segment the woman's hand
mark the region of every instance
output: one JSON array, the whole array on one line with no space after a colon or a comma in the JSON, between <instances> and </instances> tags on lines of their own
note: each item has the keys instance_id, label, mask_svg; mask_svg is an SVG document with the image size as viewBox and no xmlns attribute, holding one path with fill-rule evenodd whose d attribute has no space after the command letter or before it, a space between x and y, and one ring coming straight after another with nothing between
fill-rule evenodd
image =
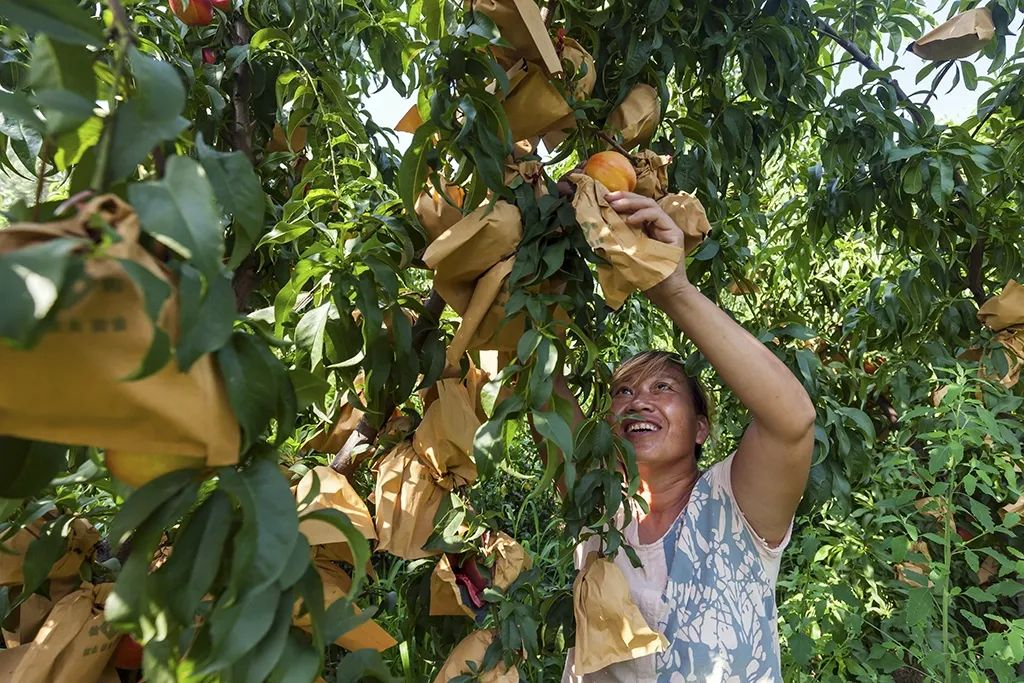
<instances>
[{"instance_id":1,"label":"woman's hand","mask_svg":"<svg viewBox=\"0 0 1024 683\"><path fill-rule=\"evenodd\" d=\"M643 229L649 237L660 242L685 249L685 233L661 207L655 200L649 197L629 192L613 192L606 195L605 199L614 210L624 217L627 224ZM686 275L684 255L675 271L660 283L644 292L657 306L664 309L663 305L665 298L691 286Z\"/></svg>"}]
</instances>

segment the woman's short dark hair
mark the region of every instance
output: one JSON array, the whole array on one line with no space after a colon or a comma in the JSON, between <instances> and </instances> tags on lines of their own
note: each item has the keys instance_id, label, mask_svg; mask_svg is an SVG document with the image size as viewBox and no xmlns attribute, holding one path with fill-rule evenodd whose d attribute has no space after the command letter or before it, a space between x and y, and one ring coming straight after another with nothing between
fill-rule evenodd
<instances>
[{"instance_id":1,"label":"woman's short dark hair","mask_svg":"<svg viewBox=\"0 0 1024 683\"><path fill-rule=\"evenodd\" d=\"M651 375L659 373L670 367L676 369L685 379L693 404L696 414L710 420L709 404L704 390L697 379L686 373L683 358L676 353L657 350L651 350L635 354L617 366L612 375L612 386L624 381L641 381ZM695 444L695 456L699 460L702 453L702 444Z\"/></svg>"}]
</instances>

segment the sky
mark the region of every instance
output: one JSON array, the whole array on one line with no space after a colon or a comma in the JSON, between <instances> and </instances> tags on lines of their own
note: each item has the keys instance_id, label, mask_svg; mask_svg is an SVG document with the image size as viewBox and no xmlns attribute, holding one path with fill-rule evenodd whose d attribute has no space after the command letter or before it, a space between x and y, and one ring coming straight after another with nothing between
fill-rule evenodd
<instances>
[{"instance_id":1,"label":"sky","mask_svg":"<svg viewBox=\"0 0 1024 683\"><path fill-rule=\"evenodd\" d=\"M960 122L975 112L978 95L983 84L974 92L967 90L961 81L948 95L946 91L955 77L951 70L931 103L931 107L939 123ZM382 127L393 127L413 103L415 98L403 98L389 85L380 92L369 97L364 104L373 120ZM928 76L921 84L915 84L916 73L928 63L905 49L911 40L907 42L895 56L896 63L902 70L893 75L908 94L930 87L932 75ZM855 64L856 68L847 68L840 81L840 91L859 84L864 70ZM948 15L948 9L938 11L940 0L926 0L925 5L937 17L936 24ZM412 135L398 132L398 149L404 151L410 143ZM978 73L982 74L987 71L989 59L976 55L975 60ZM885 53L878 62L884 68L893 62L893 53ZM914 99L920 101L919 96Z\"/></svg>"}]
</instances>

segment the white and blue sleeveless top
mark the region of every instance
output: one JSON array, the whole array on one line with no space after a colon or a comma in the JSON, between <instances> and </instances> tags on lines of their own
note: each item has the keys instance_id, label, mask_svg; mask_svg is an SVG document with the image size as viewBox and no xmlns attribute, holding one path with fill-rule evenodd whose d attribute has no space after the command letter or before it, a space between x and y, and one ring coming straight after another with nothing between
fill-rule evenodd
<instances>
[{"instance_id":1,"label":"white and blue sleeveless top","mask_svg":"<svg viewBox=\"0 0 1024 683\"><path fill-rule=\"evenodd\" d=\"M570 648L562 683L782 683L775 592L781 554L791 538L792 525L780 545L771 547L757 535L742 514L733 495L730 476L733 454L701 474L686 506L664 536L651 544L638 543L636 519L623 531L643 564L635 569L622 551L613 559L628 580L632 596L650 626L664 634L670 644L664 652L613 665L582 677L572 672L573 652ZM599 549L597 537L577 546L575 558L578 571L590 551Z\"/></svg>"}]
</instances>

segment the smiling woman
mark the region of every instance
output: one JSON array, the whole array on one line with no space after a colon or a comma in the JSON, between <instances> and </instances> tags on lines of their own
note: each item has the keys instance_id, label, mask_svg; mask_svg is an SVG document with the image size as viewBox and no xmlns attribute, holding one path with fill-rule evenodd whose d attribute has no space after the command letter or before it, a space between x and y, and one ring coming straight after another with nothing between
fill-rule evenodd
<instances>
[{"instance_id":1,"label":"smiling woman","mask_svg":"<svg viewBox=\"0 0 1024 683\"><path fill-rule=\"evenodd\" d=\"M651 350L626 360L613 374L611 415L615 431L633 446L646 512L636 504L628 516L620 509L615 518L641 564L635 567L624 552L611 559L629 586L629 594L649 628L665 635L659 646L629 649L615 662L594 664L592 653L570 649L562 679L566 682L782 681L775 590L781 555L790 538L793 516L806 484L813 441L814 408L801 385L780 360L687 281L684 260L670 276L645 293L695 344L753 416L736 452L702 472L696 465L710 428L708 403L697 381L686 374L679 356ZM684 232L651 198L615 191L605 199L634 226L644 228L652 239L682 247ZM595 536L577 546L574 561L584 580L601 548ZM562 382L558 391L567 399L571 394Z\"/></svg>"}]
</instances>

